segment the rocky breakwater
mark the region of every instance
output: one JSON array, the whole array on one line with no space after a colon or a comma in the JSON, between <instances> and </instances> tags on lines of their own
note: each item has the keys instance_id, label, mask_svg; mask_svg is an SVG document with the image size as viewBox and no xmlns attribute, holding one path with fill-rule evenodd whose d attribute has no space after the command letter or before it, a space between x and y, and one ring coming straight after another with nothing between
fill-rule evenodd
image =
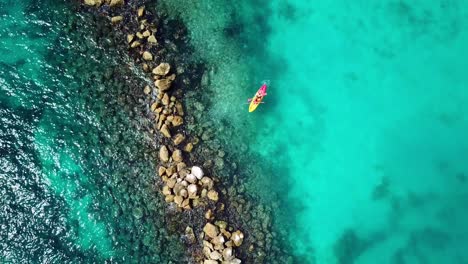
<instances>
[{"instance_id":1,"label":"rocky breakwater","mask_svg":"<svg viewBox=\"0 0 468 264\"><path fill-rule=\"evenodd\" d=\"M203 212L201 217L204 221L192 221L197 224L187 225L187 221L181 221L177 224L185 237L193 248L189 250L192 254L192 261L205 264L238 264L243 262L235 256L235 248L241 246L245 236L240 230L236 230L225 221L219 220L218 214L223 215L225 204L220 201L220 194L216 189L215 178L207 176L199 166L193 166L185 153L190 153L198 142L195 137L190 140L184 129L184 108L181 101L183 95L180 91L173 88L173 84L176 80L177 76L169 63L164 61L167 51L158 41L157 35L158 29L155 17L145 10L144 5L134 8L122 0L84 0L85 5L97 8L104 14L109 16L110 23L116 25L116 30L121 30L126 36L122 41L127 42L130 54L144 71L151 75L152 82L142 89L150 102L149 110L153 119L153 129L158 132L155 137L159 146L158 177L157 183L167 202L176 206L178 213L190 215L191 211ZM117 26L126 22L125 26Z\"/></svg>"}]
</instances>

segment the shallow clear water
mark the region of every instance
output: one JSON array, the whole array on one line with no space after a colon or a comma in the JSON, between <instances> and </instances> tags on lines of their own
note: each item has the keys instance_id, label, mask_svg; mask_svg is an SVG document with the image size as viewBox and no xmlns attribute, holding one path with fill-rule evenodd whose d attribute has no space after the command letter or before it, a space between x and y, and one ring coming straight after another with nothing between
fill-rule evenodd
<instances>
[{"instance_id":1,"label":"shallow clear water","mask_svg":"<svg viewBox=\"0 0 468 264\"><path fill-rule=\"evenodd\" d=\"M162 202L154 185L154 156L150 150L150 140L139 132L143 124L140 116L133 114L138 105L133 90L142 88L142 82L131 66L131 61L120 49L111 28L92 15L79 13L78 6L64 1L0 1L0 36L2 40L0 62L0 204L0 262L17 263L102 263L110 260L120 263L150 263L179 261L183 254L178 233L168 234Z\"/></svg>"},{"instance_id":2,"label":"shallow clear water","mask_svg":"<svg viewBox=\"0 0 468 264\"><path fill-rule=\"evenodd\" d=\"M221 1L204 1L182 6L176 1L167 1L164 6L175 13L180 13L192 31L193 42L198 44L200 56L213 63L210 88L216 95L211 113L215 120L228 120L235 128L232 145L237 148L245 144L258 159L242 165L259 170L243 179L252 183L251 192L260 192L264 199L280 200L285 206L279 214L287 215L284 222L278 218L278 227L287 233L297 255L301 255L306 262L329 263L375 263L376 259L385 263L464 263L468 257L463 249L468 243L467 213L462 209L468 198L466 185L468 141L466 137L468 126L466 104L468 100L466 66L468 35L466 31L468 6L462 1L382 1L375 3L360 1L349 3L326 1L290 1L243 1L235 7ZM252 114L248 114L244 101L254 93L263 79L271 79L271 84L265 104ZM200 18L214 13L214 17L207 21Z\"/></svg>"}]
</instances>

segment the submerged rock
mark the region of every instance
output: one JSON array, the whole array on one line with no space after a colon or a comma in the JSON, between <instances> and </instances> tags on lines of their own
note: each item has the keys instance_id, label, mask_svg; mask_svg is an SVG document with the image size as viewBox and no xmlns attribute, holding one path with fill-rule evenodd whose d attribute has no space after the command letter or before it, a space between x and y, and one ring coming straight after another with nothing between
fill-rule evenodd
<instances>
[{"instance_id":1,"label":"submerged rock","mask_svg":"<svg viewBox=\"0 0 468 264\"><path fill-rule=\"evenodd\" d=\"M173 141L175 145L179 145L185 138L185 136L179 133L175 135Z\"/></svg>"},{"instance_id":2,"label":"submerged rock","mask_svg":"<svg viewBox=\"0 0 468 264\"><path fill-rule=\"evenodd\" d=\"M185 235L187 238L190 244L191 243L195 243L196 239L193 229L189 226L187 226L185 230Z\"/></svg>"}]
</instances>

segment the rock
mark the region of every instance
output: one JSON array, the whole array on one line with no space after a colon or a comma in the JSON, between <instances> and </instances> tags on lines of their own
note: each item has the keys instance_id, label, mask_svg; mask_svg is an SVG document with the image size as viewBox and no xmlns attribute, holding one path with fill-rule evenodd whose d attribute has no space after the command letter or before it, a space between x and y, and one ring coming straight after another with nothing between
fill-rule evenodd
<instances>
[{"instance_id":1,"label":"rock","mask_svg":"<svg viewBox=\"0 0 468 264\"><path fill-rule=\"evenodd\" d=\"M139 39L143 39L144 37L142 33L141 32L137 32L136 35Z\"/></svg>"},{"instance_id":2,"label":"rock","mask_svg":"<svg viewBox=\"0 0 468 264\"><path fill-rule=\"evenodd\" d=\"M181 162L183 159L181 150L179 150L177 149L173 151L172 155L172 159L177 162Z\"/></svg>"},{"instance_id":3,"label":"rock","mask_svg":"<svg viewBox=\"0 0 468 264\"><path fill-rule=\"evenodd\" d=\"M141 45L142 44L138 41L134 41L131 45L131 48L135 48Z\"/></svg>"},{"instance_id":4,"label":"rock","mask_svg":"<svg viewBox=\"0 0 468 264\"><path fill-rule=\"evenodd\" d=\"M150 92L151 94L151 88L147 85L146 87L145 85L144 92L147 96Z\"/></svg>"},{"instance_id":5,"label":"rock","mask_svg":"<svg viewBox=\"0 0 468 264\"><path fill-rule=\"evenodd\" d=\"M161 130L161 132L165 137L170 138L171 136L170 132L167 126L168 125L163 124L165 125L162 125Z\"/></svg>"},{"instance_id":6,"label":"rock","mask_svg":"<svg viewBox=\"0 0 468 264\"><path fill-rule=\"evenodd\" d=\"M150 52L146 51L143 53L143 59L149 61L153 60L153 56Z\"/></svg>"},{"instance_id":7,"label":"rock","mask_svg":"<svg viewBox=\"0 0 468 264\"><path fill-rule=\"evenodd\" d=\"M173 141L175 145L179 145L185 138L185 136L179 133L175 135L173 139Z\"/></svg>"},{"instance_id":8,"label":"rock","mask_svg":"<svg viewBox=\"0 0 468 264\"><path fill-rule=\"evenodd\" d=\"M204 256L208 258L210 257L211 249L209 247L205 246L203 248L203 254L206 255Z\"/></svg>"},{"instance_id":9,"label":"rock","mask_svg":"<svg viewBox=\"0 0 468 264\"><path fill-rule=\"evenodd\" d=\"M169 152L166 146L162 145L159 152L159 156L160 160L164 162L168 162L169 160Z\"/></svg>"},{"instance_id":10,"label":"rock","mask_svg":"<svg viewBox=\"0 0 468 264\"><path fill-rule=\"evenodd\" d=\"M157 44L157 40L155 36L153 35L152 35L148 37L147 41L152 44Z\"/></svg>"},{"instance_id":11,"label":"rock","mask_svg":"<svg viewBox=\"0 0 468 264\"><path fill-rule=\"evenodd\" d=\"M135 36L134 34L128 34L127 37L127 42L130 43L132 42Z\"/></svg>"},{"instance_id":12,"label":"rock","mask_svg":"<svg viewBox=\"0 0 468 264\"><path fill-rule=\"evenodd\" d=\"M205 212L204 217L205 215L205 219L210 220L212 220L213 216L212 210L210 209L209 209Z\"/></svg>"},{"instance_id":13,"label":"rock","mask_svg":"<svg viewBox=\"0 0 468 264\"><path fill-rule=\"evenodd\" d=\"M183 116L184 114L183 107L181 103L179 102L178 101L175 105L177 112L180 116Z\"/></svg>"},{"instance_id":14,"label":"rock","mask_svg":"<svg viewBox=\"0 0 468 264\"><path fill-rule=\"evenodd\" d=\"M207 189L203 188L201 192L201 197L204 198L207 196L207 191L208 193Z\"/></svg>"},{"instance_id":15,"label":"rock","mask_svg":"<svg viewBox=\"0 0 468 264\"><path fill-rule=\"evenodd\" d=\"M192 174L198 179L202 179L203 175L204 175L203 170L199 167L197 166L193 166L191 169L191 174Z\"/></svg>"},{"instance_id":16,"label":"rock","mask_svg":"<svg viewBox=\"0 0 468 264\"><path fill-rule=\"evenodd\" d=\"M176 179L175 178L171 178L167 180L167 183L166 183L169 188L174 188L176 183Z\"/></svg>"},{"instance_id":17,"label":"rock","mask_svg":"<svg viewBox=\"0 0 468 264\"><path fill-rule=\"evenodd\" d=\"M185 147L184 150L187 152L191 152L193 148L193 144L192 143L188 143Z\"/></svg>"},{"instance_id":18,"label":"rock","mask_svg":"<svg viewBox=\"0 0 468 264\"><path fill-rule=\"evenodd\" d=\"M215 224L217 226L221 229L226 229L227 227L227 222L223 221L216 221Z\"/></svg>"},{"instance_id":19,"label":"rock","mask_svg":"<svg viewBox=\"0 0 468 264\"><path fill-rule=\"evenodd\" d=\"M174 195L168 195L165 197L165 201L168 203L175 201L174 200Z\"/></svg>"},{"instance_id":20,"label":"rock","mask_svg":"<svg viewBox=\"0 0 468 264\"><path fill-rule=\"evenodd\" d=\"M185 230L185 235L187 238L189 242L189 243L193 243L197 240L196 239L193 229L189 226L187 226Z\"/></svg>"},{"instance_id":21,"label":"rock","mask_svg":"<svg viewBox=\"0 0 468 264\"><path fill-rule=\"evenodd\" d=\"M177 195L177 196L174 197L174 201L177 205L181 206L182 202L183 202L183 198L182 197Z\"/></svg>"},{"instance_id":22,"label":"rock","mask_svg":"<svg viewBox=\"0 0 468 264\"><path fill-rule=\"evenodd\" d=\"M243 241L244 237L244 235L241 231L237 230L238 231L233 232L231 238L232 242L233 240L234 245L238 246L237 247L241 245Z\"/></svg>"},{"instance_id":23,"label":"rock","mask_svg":"<svg viewBox=\"0 0 468 264\"><path fill-rule=\"evenodd\" d=\"M214 249L213 245L209 242L205 240L203 240L203 246L209 248L210 250L214 250Z\"/></svg>"},{"instance_id":24,"label":"rock","mask_svg":"<svg viewBox=\"0 0 468 264\"><path fill-rule=\"evenodd\" d=\"M184 209L191 209L190 206L190 200L188 199L186 199L182 202L181 207L184 207Z\"/></svg>"},{"instance_id":25,"label":"rock","mask_svg":"<svg viewBox=\"0 0 468 264\"><path fill-rule=\"evenodd\" d=\"M121 16L113 16L115 17L111 17L111 22L114 24L116 24L122 21L123 19L123 17Z\"/></svg>"},{"instance_id":26,"label":"rock","mask_svg":"<svg viewBox=\"0 0 468 264\"><path fill-rule=\"evenodd\" d=\"M158 80L155 81L156 88L157 86L160 90L161 91L165 91L169 89L171 85L172 81L168 79L160 79Z\"/></svg>"},{"instance_id":27,"label":"rock","mask_svg":"<svg viewBox=\"0 0 468 264\"><path fill-rule=\"evenodd\" d=\"M172 122L172 124L174 127L179 126L183 124L183 118L180 116L174 116Z\"/></svg>"},{"instance_id":28,"label":"rock","mask_svg":"<svg viewBox=\"0 0 468 264\"><path fill-rule=\"evenodd\" d=\"M124 4L124 0L111 0L110 4L109 4L111 7L123 5Z\"/></svg>"},{"instance_id":29,"label":"rock","mask_svg":"<svg viewBox=\"0 0 468 264\"><path fill-rule=\"evenodd\" d=\"M176 168L177 166L177 172L179 172L185 168L186 168L186 164L183 162L178 162Z\"/></svg>"},{"instance_id":30,"label":"rock","mask_svg":"<svg viewBox=\"0 0 468 264\"><path fill-rule=\"evenodd\" d=\"M217 247L218 246L222 246L224 244L225 240L225 238L221 235L218 236L212 239L212 242L215 246L215 250Z\"/></svg>"},{"instance_id":31,"label":"rock","mask_svg":"<svg viewBox=\"0 0 468 264\"><path fill-rule=\"evenodd\" d=\"M163 97L161 101L162 101L163 105L166 105L166 107L169 103L169 97L167 93L164 93Z\"/></svg>"},{"instance_id":32,"label":"rock","mask_svg":"<svg viewBox=\"0 0 468 264\"><path fill-rule=\"evenodd\" d=\"M179 195L183 197L183 198L187 198L188 196L188 191L185 189L181 189L179 193Z\"/></svg>"},{"instance_id":33,"label":"rock","mask_svg":"<svg viewBox=\"0 0 468 264\"><path fill-rule=\"evenodd\" d=\"M221 264L240 264L243 262L239 259L236 258L228 261L223 261L223 263Z\"/></svg>"},{"instance_id":34,"label":"rock","mask_svg":"<svg viewBox=\"0 0 468 264\"><path fill-rule=\"evenodd\" d=\"M234 256L233 253L233 249L229 247L228 247L224 249L222 255L223 255L223 259L226 261L232 260Z\"/></svg>"},{"instance_id":35,"label":"rock","mask_svg":"<svg viewBox=\"0 0 468 264\"><path fill-rule=\"evenodd\" d=\"M165 175L163 174L166 172L166 168L162 166L161 165L158 169L158 172L159 176Z\"/></svg>"},{"instance_id":36,"label":"rock","mask_svg":"<svg viewBox=\"0 0 468 264\"><path fill-rule=\"evenodd\" d=\"M210 253L210 258L213 260L218 260L222 258L222 256L219 252L215 251L214 251Z\"/></svg>"},{"instance_id":37,"label":"rock","mask_svg":"<svg viewBox=\"0 0 468 264\"><path fill-rule=\"evenodd\" d=\"M151 111L155 112L157 108L158 104L158 102L154 102L151 106L151 108L150 106Z\"/></svg>"},{"instance_id":38,"label":"rock","mask_svg":"<svg viewBox=\"0 0 468 264\"><path fill-rule=\"evenodd\" d=\"M168 74L170 70L170 66L169 63L160 63L157 67L153 69L153 74L158 75L164 76Z\"/></svg>"},{"instance_id":39,"label":"rock","mask_svg":"<svg viewBox=\"0 0 468 264\"><path fill-rule=\"evenodd\" d=\"M208 190L207 196L209 199L215 201L215 202L219 200L219 197L218 192L217 192L214 190L210 190L209 192Z\"/></svg>"},{"instance_id":40,"label":"rock","mask_svg":"<svg viewBox=\"0 0 468 264\"><path fill-rule=\"evenodd\" d=\"M189 198L193 198L197 197L197 193L198 189L197 185L193 184L190 184L187 188L188 193L189 197Z\"/></svg>"},{"instance_id":41,"label":"rock","mask_svg":"<svg viewBox=\"0 0 468 264\"><path fill-rule=\"evenodd\" d=\"M196 183L197 182L197 178L192 174L188 174L185 178L186 181L192 184Z\"/></svg>"},{"instance_id":42,"label":"rock","mask_svg":"<svg viewBox=\"0 0 468 264\"><path fill-rule=\"evenodd\" d=\"M138 8L137 13L138 17L142 17L144 14L145 7L143 6L142 6Z\"/></svg>"},{"instance_id":43,"label":"rock","mask_svg":"<svg viewBox=\"0 0 468 264\"><path fill-rule=\"evenodd\" d=\"M204 260L203 264L219 264L219 262L215 260Z\"/></svg>"},{"instance_id":44,"label":"rock","mask_svg":"<svg viewBox=\"0 0 468 264\"><path fill-rule=\"evenodd\" d=\"M211 238L214 238L218 236L219 232L218 227L210 223L208 223L204 226L203 230L206 235Z\"/></svg>"},{"instance_id":45,"label":"rock","mask_svg":"<svg viewBox=\"0 0 468 264\"><path fill-rule=\"evenodd\" d=\"M146 38L150 36L151 34L152 33L148 30L147 30L142 33L143 37L147 37Z\"/></svg>"},{"instance_id":46,"label":"rock","mask_svg":"<svg viewBox=\"0 0 468 264\"><path fill-rule=\"evenodd\" d=\"M85 0L84 3L86 5L93 6L98 5L98 1L94 0Z\"/></svg>"},{"instance_id":47,"label":"rock","mask_svg":"<svg viewBox=\"0 0 468 264\"><path fill-rule=\"evenodd\" d=\"M202 186L205 187L210 190L213 188L214 184L213 180L211 178L207 177L203 177L201 180Z\"/></svg>"},{"instance_id":48,"label":"rock","mask_svg":"<svg viewBox=\"0 0 468 264\"><path fill-rule=\"evenodd\" d=\"M166 196L171 195L172 193L169 187L170 186L165 185L164 187L163 185L162 193Z\"/></svg>"}]
</instances>

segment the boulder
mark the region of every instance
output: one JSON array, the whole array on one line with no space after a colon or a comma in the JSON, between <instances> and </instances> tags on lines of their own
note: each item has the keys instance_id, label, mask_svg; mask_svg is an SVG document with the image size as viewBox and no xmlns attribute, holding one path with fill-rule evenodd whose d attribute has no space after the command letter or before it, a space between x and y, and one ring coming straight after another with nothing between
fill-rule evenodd
<instances>
[{"instance_id":1,"label":"boulder","mask_svg":"<svg viewBox=\"0 0 468 264\"><path fill-rule=\"evenodd\" d=\"M159 152L159 156L160 160L164 162L168 162L169 160L169 152L166 146L162 145Z\"/></svg>"},{"instance_id":2,"label":"boulder","mask_svg":"<svg viewBox=\"0 0 468 264\"><path fill-rule=\"evenodd\" d=\"M84 3L85 5L94 6L98 5L98 1L94 0L85 0Z\"/></svg>"},{"instance_id":3,"label":"boulder","mask_svg":"<svg viewBox=\"0 0 468 264\"><path fill-rule=\"evenodd\" d=\"M166 197L165 195L165 200L168 204L169 203L174 201L174 195L168 195Z\"/></svg>"},{"instance_id":4,"label":"boulder","mask_svg":"<svg viewBox=\"0 0 468 264\"><path fill-rule=\"evenodd\" d=\"M135 41L131 43L131 48L135 48L141 45L142 44L138 41Z\"/></svg>"},{"instance_id":5,"label":"boulder","mask_svg":"<svg viewBox=\"0 0 468 264\"><path fill-rule=\"evenodd\" d=\"M178 162L176 168L177 166L177 172L179 172L185 168L186 168L186 164L183 162Z\"/></svg>"},{"instance_id":6,"label":"boulder","mask_svg":"<svg viewBox=\"0 0 468 264\"><path fill-rule=\"evenodd\" d=\"M205 219L210 220L212 220L213 216L212 210L210 209L209 209L205 212L204 217L205 215Z\"/></svg>"},{"instance_id":7,"label":"boulder","mask_svg":"<svg viewBox=\"0 0 468 264\"><path fill-rule=\"evenodd\" d=\"M181 162L183 159L182 155L182 151L177 149L173 151L172 155L172 159L177 162Z\"/></svg>"},{"instance_id":8,"label":"boulder","mask_svg":"<svg viewBox=\"0 0 468 264\"><path fill-rule=\"evenodd\" d=\"M173 141L175 145L179 145L185 138L185 136L179 133L175 135L173 139Z\"/></svg>"},{"instance_id":9,"label":"boulder","mask_svg":"<svg viewBox=\"0 0 468 264\"><path fill-rule=\"evenodd\" d=\"M161 130L161 132L165 137L170 138L171 136L170 132L167 126L168 125L163 124L165 125L162 125Z\"/></svg>"},{"instance_id":10,"label":"boulder","mask_svg":"<svg viewBox=\"0 0 468 264\"><path fill-rule=\"evenodd\" d=\"M163 176L166 171L166 168L162 166L161 165L158 169L158 174L159 176Z\"/></svg>"},{"instance_id":11,"label":"boulder","mask_svg":"<svg viewBox=\"0 0 468 264\"><path fill-rule=\"evenodd\" d=\"M170 189L167 185L165 185L162 190L162 193L166 196L171 195L172 193Z\"/></svg>"},{"instance_id":12,"label":"boulder","mask_svg":"<svg viewBox=\"0 0 468 264\"><path fill-rule=\"evenodd\" d=\"M206 235L211 238L214 238L218 236L219 232L218 227L210 223L208 223L204 226L203 230Z\"/></svg>"},{"instance_id":13,"label":"boulder","mask_svg":"<svg viewBox=\"0 0 468 264\"><path fill-rule=\"evenodd\" d=\"M202 186L205 187L210 190L213 188L214 184L213 180L210 178L205 176L205 177L202 178L201 181Z\"/></svg>"},{"instance_id":14,"label":"boulder","mask_svg":"<svg viewBox=\"0 0 468 264\"><path fill-rule=\"evenodd\" d=\"M219 262L215 260L204 260L203 264L219 264Z\"/></svg>"},{"instance_id":15,"label":"boulder","mask_svg":"<svg viewBox=\"0 0 468 264\"><path fill-rule=\"evenodd\" d=\"M233 232L231 238L232 242L233 240L234 245L238 246L237 247L241 245L243 241L244 237L244 235L241 231L237 230L238 231Z\"/></svg>"},{"instance_id":16,"label":"boulder","mask_svg":"<svg viewBox=\"0 0 468 264\"><path fill-rule=\"evenodd\" d=\"M193 149L193 144L192 143L188 143L185 147L184 150L187 152L191 152Z\"/></svg>"},{"instance_id":17,"label":"boulder","mask_svg":"<svg viewBox=\"0 0 468 264\"><path fill-rule=\"evenodd\" d=\"M146 30L142 33L143 37L147 37L146 38L150 36L151 34L152 33L148 30Z\"/></svg>"},{"instance_id":18,"label":"boulder","mask_svg":"<svg viewBox=\"0 0 468 264\"><path fill-rule=\"evenodd\" d=\"M173 117L172 124L174 127L179 126L183 124L183 118L181 116L177 116L177 115Z\"/></svg>"},{"instance_id":19,"label":"boulder","mask_svg":"<svg viewBox=\"0 0 468 264\"><path fill-rule=\"evenodd\" d=\"M163 97L161 101L163 104L164 105L166 105L166 107L169 103L169 97L167 93L164 93Z\"/></svg>"},{"instance_id":20,"label":"boulder","mask_svg":"<svg viewBox=\"0 0 468 264\"><path fill-rule=\"evenodd\" d=\"M157 44L157 40L155 36L153 35L152 35L148 37L147 41L152 44Z\"/></svg>"},{"instance_id":21,"label":"boulder","mask_svg":"<svg viewBox=\"0 0 468 264\"><path fill-rule=\"evenodd\" d=\"M170 66L169 63L160 63L157 67L153 69L153 74L158 75L164 76L168 74L170 70Z\"/></svg>"},{"instance_id":22,"label":"boulder","mask_svg":"<svg viewBox=\"0 0 468 264\"><path fill-rule=\"evenodd\" d=\"M151 93L151 88L147 85L146 87L145 85L144 92L146 95L147 95Z\"/></svg>"},{"instance_id":23,"label":"boulder","mask_svg":"<svg viewBox=\"0 0 468 264\"><path fill-rule=\"evenodd\" d=\"M233 249L230 247L228 247L224 249L222 255L223 255L223 259L226 261L232 260L234 258Z\"/></svg>"},{"instance_id":24,"label":"boulder","mask_svg":"<svg viewBox=\"0 0 468 264\"><path fill-rule=\"evenodd\" d=\"M190 184L187 188L187 190L189 198L193 198L197 197L198 188L196 184Z\"/></svg>"},{"instance_id":25,"label":"boulder","mask_svg":"<svg viewBox=\"0 0 468 264\"><path fill-rule=\"evenodd\" d=\"M153 55L148 51L144 51L143 54L143 59L147 61L149 61L153 60Z\"/></svg>"},{"instance_id":26,"label":"boulder","mask_svg":"<svg viewBox=\"0 0 468 264\"><path fill-rule=\"evenodd\" d=\"M169 188L174 188L176 184L176 180L175 178L171 178L167 180L167 183L166 183Z\"/></svg>"},{"instance_id":27,"label":"boulder","mask_svg":"<svg viewBox=\"0 0 468 264\"><path fill-rule=\"evenodd\" d=\"M197 178L192 174L188 174L185 178L186 181L192 184L196 183L197 182Z\"/></svg>"},{"instance_id":28,"label":"boulder","mask_svg":"<svg viewBox=\"0 0 468 264\"><path fill-rule=\"evenodd\" d=\"M127 42L130 43L132 42L135 36L134 34L128 34L127 37Z\"/></svg>"},{"instance_id":29,"label":"boulder","mask_svg":"<svg viewBox=\"0 0 468 264\"><path fill-rule=\"evenodd\" d=\"M203 170L199 167L197 166L193 166L191 169L191 174L192 174L198 179L202 179L203 175L204 175Z\"/></svg>"},{"instance_id":30,"label":"boulder","mask_svg":"<svg viewBox=\"0 0 468 264\"><path fill-rule=\"evenodd\" d=\"M214 251L210 253L210 258L213 260L219 260L223 257L222 256L219 252L215 251Z\"/></svg>"},{"instance_id":31,"label":"boulder","mask_svg":"<svg viewBox=\"0 0 468 264\"><path fill-rule=\"evenodd\" d=\"M177 205L181 206L183 201L183 197L177 195L177 196L174 197L174 201Z\"/></svg>"},{"instance_id":32,"label":"boulder","mask_svg":"<svg viewBox=\"0 0 468 264\"><path fill-rule=\"evenodd\" d=\"M120 23L123 19L123 16L114 16L112 17L111 18L111 22L114 24Z\"/></svg>"},{"instance_id":33,"label":"boulder","mask_svg":"<svg viewBox=\"0 0 468 264\"><path fill-rule=\"evenodd\" d=\"M210 200L215 201L215 202L219 200L219 197L218 192L217 192L214 190L210 190L209 192L208 190L207 196Z\"/></svg>"},{"instance_id":34,"label":"boulder","mask_svg":"<svg viewBox=\"0 0 468 264\"><path fill-rule=\"evenodd\" d=\"M142 17L144 14L145 7L143 6L142 6L138 8L137 13L138 17Z\"/></svg>"},{"instance_id":35,"label":"boulder","mask_svg":"<svg viewBox=\"0 0 468 264\"><path fill-rule=\"evenodd\" d=\"M166 78L167 79L160 79L155 81L155 84L158 89L160 89L160 91L165 91L169 89L171 85L172 81Z\"/></svg>"},{"instance_id":36,"label":"boulder","mask_svg":"<svg viewBox=\"0 0 468 264\"><path fill-rule=\"evenodd\" d=\"M110 4L108 4L112 7L116 6L120 6L124 4L124 0L111 0Z\"/></svg>"}]
</instances>

